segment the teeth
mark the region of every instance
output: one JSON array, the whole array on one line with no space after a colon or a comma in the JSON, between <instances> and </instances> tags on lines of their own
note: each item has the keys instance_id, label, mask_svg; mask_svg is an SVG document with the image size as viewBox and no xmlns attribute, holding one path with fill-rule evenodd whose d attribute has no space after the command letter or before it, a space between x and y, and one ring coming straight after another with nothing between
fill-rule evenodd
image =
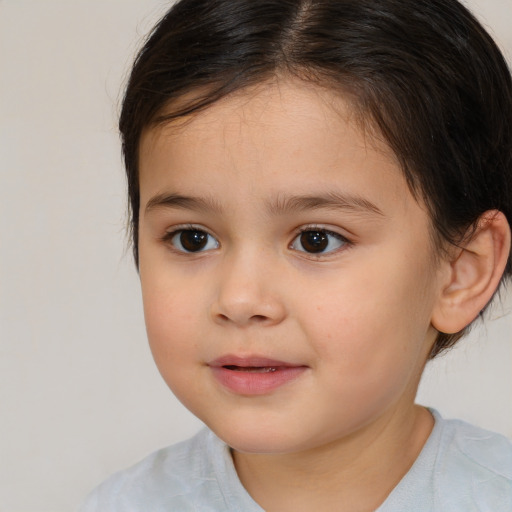
<instances>
[{"instance_id":1,"label":"teeth","mask_svg":"<svg viewBox=\"0 0 512 512\"><path fill-rule=\"evenodd\" d=\"M262 368L255 368L254 371L258 373L268 373L277 371L277 368L273 367L266 367Z\"/></svg>"},{"instance_id":2,"label":"teeth","mask_svg":"<svg viewBox=\"0 0 512 512\"><path fill-rule=\"evenodd\" d=\"M268 373L277 371L277 367L241 367L228 365L228 366L224 367L230 370L242 372L259 373Z\"/></svg>"}]
</instances>

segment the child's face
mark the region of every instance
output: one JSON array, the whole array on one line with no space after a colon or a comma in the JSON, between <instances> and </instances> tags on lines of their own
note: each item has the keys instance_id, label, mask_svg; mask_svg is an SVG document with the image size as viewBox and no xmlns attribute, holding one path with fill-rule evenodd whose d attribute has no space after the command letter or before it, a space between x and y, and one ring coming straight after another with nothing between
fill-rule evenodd
<instances>
[{"instance_id":1,"label":"child's face","mask_svg":"<svg viewBox=\"0 0 512 512\"><path fill-rule=\"evenodd\" d=\"M369 428L390 415L409 413L425 361L436 334L430 323L440 292L440 274L431 244L428 214L412 197L392 153L381 143L364 136L350 117L349 108L332 94L295 81L264 87L223 100L180 126L148 130L141 141L140 273L149 341L159 370L179 399L233 448L250 452L291 452L315 448Z\"/></svg>"}]
</instances>

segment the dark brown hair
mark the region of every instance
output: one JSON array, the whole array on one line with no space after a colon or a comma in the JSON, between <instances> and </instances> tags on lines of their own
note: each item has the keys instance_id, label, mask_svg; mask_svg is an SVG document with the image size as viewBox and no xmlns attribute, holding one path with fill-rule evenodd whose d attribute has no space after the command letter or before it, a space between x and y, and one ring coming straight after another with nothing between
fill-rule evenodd
<instances>
[{"instance_id":1,"label":"dark brown hair","mask_svg":"<svg viewBox=\"0 0 512 512\"><path fill-rule=\"evenodd\" d=\"M235 91L283 74L291 75L348 93L363 116L384 138L398 158L412 193L427 204L438 245L459 243L485 211L496 209L502 211L512 225L512 80L505 61L493 40L468 10L455 0L267 0L181 0L173 6L150 34L134 63L125 94L120 123L128 183L134 256L138 263L138 226L139 204L138 155L141 133L145 128L199 111ZM453 334L439 333L431 357L452 346L464 332ZM189 102L172 102L192 92L197 92ZM509 257L504 279L512 274L512 263Z\"/></svg>"}]
</instances>

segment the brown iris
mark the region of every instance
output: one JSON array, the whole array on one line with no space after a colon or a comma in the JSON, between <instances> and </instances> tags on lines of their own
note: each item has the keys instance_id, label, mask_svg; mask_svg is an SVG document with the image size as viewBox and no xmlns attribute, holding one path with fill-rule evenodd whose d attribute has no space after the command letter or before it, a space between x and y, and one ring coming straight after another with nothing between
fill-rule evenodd
<instances>
[{"instance_id":1,"label":"brown iris","mask_svg":"<svg viewBox=\"0 0 512 512\"><path fill-rule=\"evenodd\" d=\"M300 242L305 251L312 253L322 252L327 248L329 241L328 236L325 232L321 231L313 231L304 231L300 236Z\"/></svg>"},{"instance_id":2,"label":"brown iris","mask_svg":"<svg viewBox=\"0 0 512 512\"><path fill-rule=\"evenodd\" d=\"M186 251L192 252L196 252L202 250L206 245L208 241L208 234L203 231L195 230L183 230L180 235L180 242L183 247Z\"/></svg>"}]
</instances>

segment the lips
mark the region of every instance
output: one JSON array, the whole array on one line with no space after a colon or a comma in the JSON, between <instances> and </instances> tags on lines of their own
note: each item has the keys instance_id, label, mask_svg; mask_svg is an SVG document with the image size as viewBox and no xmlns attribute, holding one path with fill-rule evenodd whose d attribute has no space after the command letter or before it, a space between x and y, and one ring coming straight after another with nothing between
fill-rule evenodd
<instances>
[{"instance_id":1,"label":"lips","mask_svg":"<svg viewBox=\"0 0 512 512\"><path fill-rule=\"evenodd\" d=\"M294 380L306 371L307 366L256 356L242 357L228 354L213 361L208 364L215 379L225 388L236 394L247 395L261 395L270 393Z\"/></svg>"}]
</instances>

